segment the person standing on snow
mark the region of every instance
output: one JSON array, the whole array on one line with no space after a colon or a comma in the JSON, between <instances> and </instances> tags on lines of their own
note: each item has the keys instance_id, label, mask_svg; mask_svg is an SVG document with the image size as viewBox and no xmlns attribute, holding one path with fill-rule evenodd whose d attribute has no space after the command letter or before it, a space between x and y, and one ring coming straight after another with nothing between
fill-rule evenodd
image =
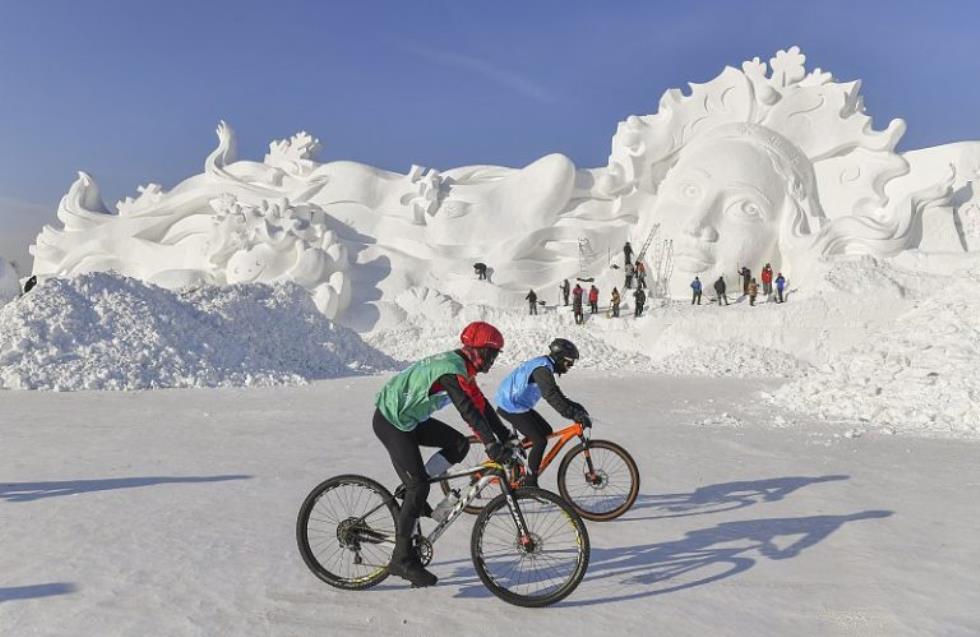
<instances>
[{"instance_id":1,"label":"person standing on snow","mask_svg":"<svg viewBox=\"0 0 980 637\"><path fill-rule=\"evenodd\" d=\"M763 287L763 294L767 297L767 301L771 300L771 298L773 291L772 285L773 279L773 271L770 263L766 263L761 272L761 279Z\"/></svg>"},{"instance_id":2,"label":"person standing on snow","mask_svg":"<svg viewBox=\"0 0 980 637\"><path fill-rule=\"evenodd\" d=\"M573 300L573 313L576 324L580 324L584 323L583 300L584 289L577 283L572 292Z\"/></svg>"},{"instance_id":3,"label":"person standing on snow","mask_svg":"<svg viewBox=\"0 0 980 637\"><path fill-rule=\"evenodd\" d=\"M478 280L487 280L487 266L485 263L479 262L474 265L474 269L478 276Z\"/></svg>"},{"instance_id":4,"label":"person standing on snow","mask_svg":"<svg viewBox=\"0 0 980 637\"><path fill-rule=\"evenodd\" d=\"M569 400L557 386L554 375L567 373L579 358L579 351L571 341L561 338L557 338L549 344L549 354L525 361L503 379L494 396L498 414L532 442L527 464L528 472L523 479L522 486L538 486L539 467L547 445L547 438L553 431L552 427L534 408L542 396L560 416L591 428L591 421L588 411L580 404Z\"/></svg>"},{"instance_id":5,"label":"person standing on snow","mask_svg":"<svg viewBox=\"0 0 980 637\"><path fill-rule=\"evenodd\" d=\"M644 263L640 260L637 260L635 264L635 272L637 280L637 287L638 289L647 287L645 280L646 270Z\"/></svg>"},{"instance_id":6,"label":"person standing on snow","mask_svg":"<svg viewBox=\"0 0 980 637\"><path fill-rule=\"evenodd\" d=\"M748 287L748 291L750 306L754 306L755 302L758 292L758 285L754 277L750 282Z\"/></svg>"},{"instance_id":7,"label":"person standing on snow","mask_svg":"<svg viewBox=\"0 0 980 637\"><path fill-rule=\"evenodd\" d=\"M624 289L632 289L632 281L634 274L634 266L630 263L625 264L625 280Z\"/></svg>"},{"instance_id":8,"label":"person standing on snow","mask_svg":"<svg viewBox=\"0 0 980 637\"><path fill-rule=\"evenodd\" d=\"M570 285L568 279L564 279L564 280L560 287L561 292L563 297L564 306L568 307L569 303Z\"/></svg>"},{"instance_id":9,"label":"person standing on snow","mask_svg":"<svg viewBox=\"0 0 980 637\"><path fill-rule=\"evenodd\" d=\"M537 315L537 296L533 289L531 289L528 294L525 298L529 303L529 315Z\"/></svg>"},{"instance_id":10,"label":"person standing on snow","mask_svg":"<svg viewBox=\"0 0 980 637\"><path fill-rule=\"evenodd\" d=\"M718 304L720 307L723 299L726 306L729 304L727 298L726 289L727 287L725 282L723 276L719 276L713 286L716 293Z\"/></svg>"},{"instance_id":11,"label":"person standing on snow","mask_svg":"<svg viewBox=\"0 0 980 637\"><path fill-rule=\"evenodd\" d=\"M702 288L702 284L697 276L696 276L690 285L692 289L693 293L691 305L696 303L700 305L701 304Z\"/></svg>"},{"instance_id":12,"label":"person standing on snow","mask_svg":"<svg viewBox=\"0 0 980 637\"><path fill-rule=\"evenodd\" d=\"M635 305L635 316L637 317L641 316L644 304L645 304L646 296L645 292L639 286L634 293Z\"/></svg>"},{"instance_id":13,"label":"person standing on snow","mask_svg":"<svg viewBox=\"0 0 980 637\"><path fill-rule=\"evenodd\" d=\"M619 317L619 313L621 298L617 288L614 287L611 297L611 309L613 317Z\"/></svg>"},{"instance_id":14,"label":"person standing on snow","mask_svg":"<svg viewBox=\"0 0 980 637\"><path fill-rule=\"evenodd\" d=\"M590 307L590 313L595 315L598 311L598 302L599 292L598 288L593 284L589 290L588 299Z\"/></svg>"},{"instance_id":15,"label":"person standing on snow","mask_svg":"<svg viewBox=\"0 0 980 637\"><path fill-rule=\"evenodd\" d=\"M623 248L624 256L624 266L628 266L633 263L632 258L634 253L631 244L627 240Z\"/></svg>"},{"instance_id":16,"label":"person standing on snow","mask_svg":"<svg viewBox=\"0 0 980 637\"><path fill-rule=\"evenodd\" d=\"M394 549L388 566L389 572L419 586L428 586L437 583L437 577L423 567L412 545L412 537L419 515L428 512L429 476L440 474L466 457L469 447L468 438L450 426L432 417L433 413L451 402L485 447L487 456L503 465L512 458L512 450L507 444L509 433L477 385L476 375L490 370L504 343L501 333L489 323L475 322L466 326L460 336L462 348L422 359L388 380L376 397L373 424L374 433L387 450L395 470L405 487L404 499L398 514ZM426 462L422 463L421 446L441 448Z\"/></svg>"},{"instance_id":17,"label":"person standing on snow","mask_svg":"<svg viewBox=\"0 0 980 637\"><path fill-rule=\"evenodd\" d=\"M780 272L775 280L775 284L777 296L777 302L780 303L784 302L783 296L783 292L785 285L786 280Z\"/></svg>"},{"instance_id":18,"label":"person standing on snow","mask_svg":"<svg viewBox=\"0 0 980 637\"><path fill-rule=\"evenodd\" d=\"M742 278L743 290L743 295L748 295L748 290L749 284L752 279L750 269L746 266L744 266L738 271Z\"/></svg>"}]
</instances>

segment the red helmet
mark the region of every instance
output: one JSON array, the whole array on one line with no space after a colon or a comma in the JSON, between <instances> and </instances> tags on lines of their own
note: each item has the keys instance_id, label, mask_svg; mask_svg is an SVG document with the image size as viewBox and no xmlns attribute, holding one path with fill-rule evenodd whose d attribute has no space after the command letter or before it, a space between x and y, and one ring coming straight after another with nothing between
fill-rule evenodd
<instances>
[{"instance_id":1,"label":"red helmet","mask_svg":"<svg viewBox=\"0 0 980 637\"><path fill-rule=\"evenodd\" d=\"M500 331L491 324L481 321L476 321L467 325L460 334L460 339L463 345L467 347L478 348L488 347L495 350L501 350L504 345L504 340Z\"/></svg>"}]
</instances>

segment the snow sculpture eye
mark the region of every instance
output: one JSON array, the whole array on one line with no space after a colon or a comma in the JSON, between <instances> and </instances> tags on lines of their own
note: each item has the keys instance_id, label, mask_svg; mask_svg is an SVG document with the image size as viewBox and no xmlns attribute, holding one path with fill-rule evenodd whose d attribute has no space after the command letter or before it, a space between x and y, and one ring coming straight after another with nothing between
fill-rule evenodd
<instances>
[{"instance_id":1,"label":"snow sculpture eye","mask_svg":"<svg viewBox=\"0 0 980 637\"><path fill-rule=\"evenodd\" d=\"M737 221L744 222L755 222L762 221L766 214L762 206L751 199L745 198L740 198L729 204L726 209L726 213L732 218Z\"/></svg>"},{"instance_id":2,"label":"snow sculpture eye","mask_svg":"<svg viewBox=\"0 0 980 637\"><path fill-rule=\"evenodd\" d=\"M680 193L683 198L691 201L695 201L700 199L703 193L702 189L697 183L688 182L680 185Z\"/></svg>"}]
</instances>

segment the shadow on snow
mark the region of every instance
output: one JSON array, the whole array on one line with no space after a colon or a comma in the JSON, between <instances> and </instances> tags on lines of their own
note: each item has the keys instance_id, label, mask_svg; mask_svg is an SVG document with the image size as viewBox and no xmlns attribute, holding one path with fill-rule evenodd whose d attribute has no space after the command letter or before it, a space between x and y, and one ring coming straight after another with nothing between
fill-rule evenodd
<instances>
[{"instance_id":1,"label":"shadow on snow","mask_svg":"<svg viewBox=\"0 0 980 637\"><path fill-rule=\"evenodd\" d=\"M161 484L184 483L199 483L251 479L252 475L234 475L200 476L169 477L165 476L62 481L15 483L0 483L0 499L10 502L28 502L50 497L72 495L100 491L151 486Z\"/></svg>"},{"instance_id":2,"label":"shadow on snow","mask_svg":"<svg viewBox=\"0 0 980 637\"><path fill-rule=\"evenodd\" d=\"M51 583L26 586L0 588L0 603L10 601L46 597L71 593L77 590L75 584L59 582L57 583Z\"/></svg>"},{"instance_id":3,"label":"shadow on snow","mask_svg":"<svg viewBox=\"0 0 980 637\"><path fill-rule=\"evenodd\" d=\"M737 481L717 484L701 487L690 493L678 493L655 495L640 495L631 510L620 521L637 521L681 517L716 513L743 508L761 502L778 501L797 490L808 485L848 479L848 475L828 475L816 477L795 476L747 481ZM631 514L640 509L655 509L659 514L643 517L632 517Z\"/></svg>"}]
</instances>

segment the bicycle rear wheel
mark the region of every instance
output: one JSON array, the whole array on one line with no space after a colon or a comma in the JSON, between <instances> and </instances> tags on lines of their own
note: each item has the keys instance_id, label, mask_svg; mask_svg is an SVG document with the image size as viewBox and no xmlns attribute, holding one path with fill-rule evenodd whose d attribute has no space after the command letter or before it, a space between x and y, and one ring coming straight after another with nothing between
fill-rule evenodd
<instances>
[{"instance_id":1,"label":"bicycle rear wheel","mask_svg":"<svg viewBox=\"0 0 980 637\"><path fill-rule=\"evenodd\" d=\"M556 494L537 488L522 488L514 492L514 499L523 515L532 542L522 542L504 494L500 494L486 505L475 522L471 538L471 553L475 569L482 582L492 593L508 603L526 607L540 607L553 604L565 598L579 585L587 569L590 553L589 537L584 523L571 506Z\"/></svg>"},{"instance_id":2,"label":"bicycle rear wheel","mask_svg":"<svg viewBox=\"0 0 980 637\"><path fill-rule=\"evenodd\" d=\"M631 508L639 494L640 478L638 468L634 460L624 448L612 442L603 440L592 440L589 444L589 449L595 471L594 475L590 477L582 443L576 446L565 455L558 469L557 483L560 493L582 517L595 521L608 521L620 516Z\"/></svg>"},{"instance_id":3,"label":"bicycle rear wheel","mask_svg":"<svg viewBox=\"0 0 980 637\"><path fill-rule=\"evenodd\" d=\"M387 569L393 549L398 508L392 496L385 487L366 477L354 475L342 475L328 479L313 489L302 504L297 521L296 533L298 546L304 562L317 577L334 587L351 590L369 588L383 581L389 574Z\"/></svg>"}]
</instances>

